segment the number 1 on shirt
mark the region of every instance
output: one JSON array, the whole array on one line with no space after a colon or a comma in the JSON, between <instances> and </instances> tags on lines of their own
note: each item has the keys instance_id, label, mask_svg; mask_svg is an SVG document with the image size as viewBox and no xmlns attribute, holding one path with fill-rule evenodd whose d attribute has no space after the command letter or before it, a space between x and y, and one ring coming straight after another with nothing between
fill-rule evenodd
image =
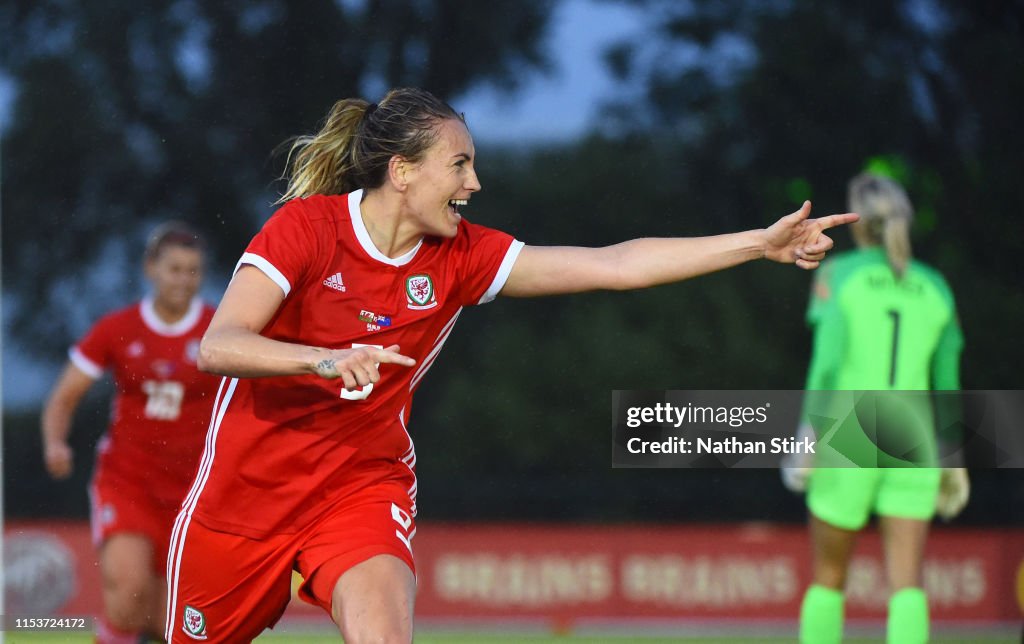
<instances>
[{"instance_id":1,"label":"number 1 on shirt","mask_svg":"<svg viewBox=\"0 0 1024 644\"><path fill-rule=\"evenodd\" d=\"M891 308L887 313L891 316L893 323L893 328L892 345L889 382L890 387L894 387L896 379L896 369L898 350L898 345L900 321L900 312Z\"/></svg>"}]
</instances>

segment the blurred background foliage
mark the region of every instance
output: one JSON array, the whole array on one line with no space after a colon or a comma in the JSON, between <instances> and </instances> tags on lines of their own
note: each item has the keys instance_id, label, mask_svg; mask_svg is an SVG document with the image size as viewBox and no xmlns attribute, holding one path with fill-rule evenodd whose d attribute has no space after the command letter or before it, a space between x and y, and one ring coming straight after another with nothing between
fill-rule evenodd
<instances>
[{"instance_id":1,"label":"blurred background foliage","mask_svg":"<svg viewBox=\"0 0 1024 644\"><path fill-rule=\"evenodd\" d=\"M953 285L967 341L962 381L966 389L1020 389L1024 353L1015 330L1024 319L1020 263L1024 242L1020 149L1024 149L1024 3L1011 1L904 0L860 4L773 0L605 0L640 7L648 18L642 36L610 46L604 60L622 83L588 136L574 142L539 145L477 145L483 190L466 213L471 220L506 230L530 244L602 245L638 236L711 234L765 226L810 197L818 214L845 211L845 181L876 157L901 174L917 208L915 255L939 268ZM366 0L289 3L281 0L107 2L12 0L0 7L0 71L17 85L12 118L2 137L4 339L41 361L61 362L69 345L101 314L138 296L141 240L158 220L184 218L208 234L212 265L223 278L280 195L283 157L270 154L287 137L313 130L334 100L359 94L375 100L391 85L420 85L452 101L483 84L514 94L526 79L551 65L545 41L555 1ZM802 320L811 276L789 267L759 263L680 284L637 292L498 302L467 315L417 396L414 413L423 518L546 518L579 520L794 519L802 517L801 501L784 493L775 472L610 470L609 409L612 389L800 389L811 340ZM7 506L11 514L84 514L84 467L71 483L49 483L39 465L36 413L4 409ZM1016 472L980 472L966 522L1023 522L1024 478ZM75 421L81 461L105 423L103 391L93 393Z\"/></svg>"}]
</instances>

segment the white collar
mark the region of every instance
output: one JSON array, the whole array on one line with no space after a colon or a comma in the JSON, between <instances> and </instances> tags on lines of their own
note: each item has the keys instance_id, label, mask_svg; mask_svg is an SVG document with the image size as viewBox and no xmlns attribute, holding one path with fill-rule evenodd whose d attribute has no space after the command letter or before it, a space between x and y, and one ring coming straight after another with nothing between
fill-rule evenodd
<instances>
[{"instance_id":1,"label":"white collar","mask_svg":"<svg viewBox=\"0 0 1024 644\"><path fill-rule=\"evenodd\" d=\"M148 328L159 335L166 336L181 336L193 328L201 316L203 308L202 302L198 297L194 297L189 304L189 308L184 317L170 325L159 318L154 306L154 301L151 296L147 296L141 301L139 306L141 317Z\"/></svg>"},{"instance_id":2,"label":"white collar","mask_svg":"<svg viewBox=\"0 0 1024 644\"><path fill-rule=\"evenodd\" d=\"M374 244L365 226L361 212L360 205L364 190L360 189L348 194L349 211L355 235L359 243L370 257L380 262L393 266L403 266L411 261L423 243L422 238L411 250L397 258L390 258L380 251Z\"/></svg>"}]
</instances>

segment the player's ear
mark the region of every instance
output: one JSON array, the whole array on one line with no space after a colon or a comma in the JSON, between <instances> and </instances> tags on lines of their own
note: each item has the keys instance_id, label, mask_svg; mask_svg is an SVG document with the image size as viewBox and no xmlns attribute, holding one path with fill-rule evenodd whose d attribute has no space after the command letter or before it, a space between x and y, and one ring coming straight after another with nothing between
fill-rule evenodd
<instances>
[{"instance_id":1,"label":"player's ear","mask_svg":"<svg viewBox=\"0 0 1024 644\"><path fill-rule=\"evenodd\" d=\"M399 155L395 155L390 158L388 165L388 178L393 187L400 192L404 192L407 188L412 168L412 164L405 158Z\"/></svg>"}]
</instances>

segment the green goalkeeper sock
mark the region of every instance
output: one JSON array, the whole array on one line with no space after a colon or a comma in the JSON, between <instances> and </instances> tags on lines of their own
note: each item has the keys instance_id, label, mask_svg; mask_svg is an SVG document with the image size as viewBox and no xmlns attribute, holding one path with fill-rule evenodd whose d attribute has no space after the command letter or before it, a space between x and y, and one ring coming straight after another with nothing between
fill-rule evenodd
<instances>
[{"instance_id":1,"label":"green goalkeeper sock","mask_svg":"<svg viewBox=\"0 0 1024 644\"><path fill-rule=\"evenodd\" d=\"M811 585L807 590L803 599L800 616L800 632L799 641L803 644L837 644L841 642L844 616L844 595L841 591L818 585Z\"/></svg>"},{"instance_id":2,"label":"green goalkeeper sock","mask_svg":"<svg viewBox=\"0 0 1024 644\"><path fill-rule=\"evenodd\" d=\"M929 633L929 618L926 592L922 588L908 587L895 592L890 598L888 608L887 642L905 644L922 644L928 641Z\"/></svg>"}]
</instances>

